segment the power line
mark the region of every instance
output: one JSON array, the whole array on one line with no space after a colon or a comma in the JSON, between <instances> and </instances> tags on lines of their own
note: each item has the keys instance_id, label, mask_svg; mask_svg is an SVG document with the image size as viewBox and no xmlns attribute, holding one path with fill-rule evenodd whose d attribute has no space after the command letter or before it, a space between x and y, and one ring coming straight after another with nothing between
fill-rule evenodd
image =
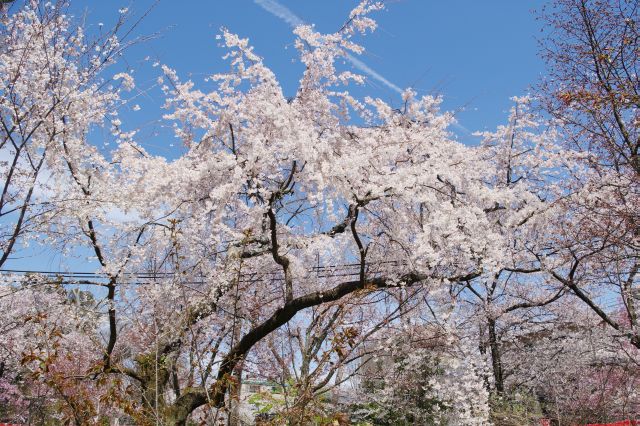
<instances>
[{"instance_id":1,"label":"power line","mask_svg":"<svg viewBox=\"0 0 640 426\"><path fill-rule=\"evenodd\" d=\"M24 277L31 275L42 277L61 284L78 285L106 285L102 281L110 280L111 276L103 272L30 270L24 269L2 269L0 274L5 276L16 275ZM306 270L308 278L335 278L358 277L360 273L360 263L351 263L350 264L324 265L314 266ZM135 285L160 284L165 280L182 276L182 273L170 272L160 272L145 271L141 272L123 272L117 275L124 280L123 284ZM263 281L284 281L282 271L262 271L260 272L244 272L239 274L239 282L243 283ZM366 265L366 271L371 274L377 273L380 267L389 266L404 266L408 262L391 260L372 263ZM200 281L178 280L180 284L202 285L206 283L204 279ZM41 284L48 284L46 281Z\"/></svg>"}]
</instances>

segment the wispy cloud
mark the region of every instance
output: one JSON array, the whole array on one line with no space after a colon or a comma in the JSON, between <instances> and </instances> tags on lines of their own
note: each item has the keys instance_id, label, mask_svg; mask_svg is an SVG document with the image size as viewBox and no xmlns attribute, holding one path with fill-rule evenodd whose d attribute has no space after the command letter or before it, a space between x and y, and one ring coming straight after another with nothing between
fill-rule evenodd
<instances>
[{"instance_id":1,"label":"wispy cloud","mask_svg":"<svg viewBox=\"0 0 640 426\"><path fill-rule=\"evenodd\" d=\"M299 25L305 24L305 22L288 8L274 0L254 0L254 2L268 12L282 20L290 26L294 28ZM402 95L403 90L399 87L371 68L361 60L350 54L345 57L353 66L381 84L394 91Z\"/></svg>"}]
</instances>

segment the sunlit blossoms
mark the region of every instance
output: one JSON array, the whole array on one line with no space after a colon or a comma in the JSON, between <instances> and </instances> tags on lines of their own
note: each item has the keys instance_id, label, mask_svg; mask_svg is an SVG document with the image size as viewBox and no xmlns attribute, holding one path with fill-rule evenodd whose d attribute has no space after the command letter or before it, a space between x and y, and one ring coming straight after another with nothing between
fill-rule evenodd
<instances>
[{"instance_id":1,"label":"sunlit blossoms","mask_svg":"<svg viewBox=\"0 0 640 426\"><path fill-rule=\"evenodd\" d=\"M87 259L98 269L87 273L3 274L0 298L0 421L99 424L115 420L137 424L244 424L261 418L274 424L499 424L513 406L531 400L527 420L548 416L549 407L564 407L596 401L621 416L631 412L606 399L587 395L589 386L603 386L627 406L638 407L638 396L623 371L638 360L638 322L632 292L637 292L637 254L629 217L635 195L596 183L606 173L590 165L593 154L564 142L563 123L533 113L534 97L515 98L507 124L484 134L478 146L462 145L449 130L454 115L440 110L441 99L406 89L399 105L349 91L367 79L344 67L344 59L364 53L360 38L376 29L375 13L384 5L366 0L355 6L338 32L325 34L306 24L294 29L295 46L304 69L294 94L288 93L247 40L223 28L217 39L229 68L198 81L186 79L169 65L153 66L163 99L162 123L174 133L156 143L182 146L181 154L168 158L147 152L127 118L142 109L131 95L138 83L117 65L128 44L127 9L121 9L115 27L92 40L68 13L65 2L43 3L32 0L3 15L0 36L0 175L4 183L0 205L0 267L35 250ZM617 287L601 279L616 277L626 308L615 315L598 307ZM588 384L579 380L571 359L585 353L595 337L603 349L579 367L588 372ZM602 213L615 204L617 219L598 216L591 226L584 226L588 212ZM622 221L626 228L612 233L610 245L602 229ZM616 383L602 384L606 360L616 361L609 374ZM582 326L604 322L602 332L586 335ZM575 396L558 395L559 386L576 384ZM610 172L617 188L634 177ZM95 144L97 128L107 135L108 143Z\"/></svg>"}]
</instances>

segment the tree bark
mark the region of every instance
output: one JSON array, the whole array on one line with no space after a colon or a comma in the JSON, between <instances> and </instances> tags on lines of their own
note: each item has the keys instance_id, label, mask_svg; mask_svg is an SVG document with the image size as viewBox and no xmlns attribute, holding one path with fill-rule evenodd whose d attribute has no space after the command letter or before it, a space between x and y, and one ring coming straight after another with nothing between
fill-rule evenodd
<instances>
[{"instance_id":1,"label":"tree bark","mask_svg":"<svg viewBox=\"0 0 640 426\"><path fill-rule=\"evenodd\" d=\"M494 319L488 318L487 325L488 323L489 344L490 348L495 390L498 395L502 395L504 392L504 382L500 348L496 331L496 323Z\"/></svg>"}]
</instances>

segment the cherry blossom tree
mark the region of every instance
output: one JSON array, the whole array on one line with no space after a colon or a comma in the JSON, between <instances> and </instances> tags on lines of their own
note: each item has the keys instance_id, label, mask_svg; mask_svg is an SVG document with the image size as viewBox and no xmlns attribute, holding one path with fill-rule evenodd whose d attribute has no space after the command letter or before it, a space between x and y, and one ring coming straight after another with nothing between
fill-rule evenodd
<instances>
[{"instance_id":1,"label":"cherry blossom tree","mask_svg":"<svg viewBox=\"0 0 640 426\"><path fill-rule=\"evenodd\" d=\"M505 344L505 362L513 368L506 380L506 385L514 394L534 396L546 418L556 419L559 423L609 422L631 417L636 413L640 399L636 391L638 379L637 369L638 353L629 342L615 338L615 332L578 299L567 297L547 308L547 316L533 327L524 328L513 334Z\"/></svg>"},{"instance_id":2,"label":"cherry blossom tree","mask_svg":"<svg viewBox=\"0 0 640 426\"><path fill-rule=\"evenodd\" d=\"M67 6L65 2L41 4L33 1L11 14L3 14L0 26L1 49L0 54L0 156L2 163L2 191L0 199L1 236L0 268L15 250L43 237L51 223L60 213L65 194L55 186L64 183L55 179L53 174L66 174L68 157L81 150L97 150L85 142L86 133L94 126L104 124L108 113L115 118L120 100L120 89L106 86L102 74L117 58L126 46L118 41L116 34L124 24L124 16L114 27L95 40L87 40L82 27L73 27L64 14Z\"/></svg>"},{"instance_id":3,"label":"cherry blossom tree","mask_svg":"<svg viewBox=\"0 0 640 426\"><path fill-rule=\"evenodd\" d=\"M120 146L107 157L86 142L86 123L77 131L63 133L50 173L58 186L56 206L64 208L54 222L67 243L90 247L107 278L105 307L108 330L97 375L123 376L140 390L141 404L129 410L141 418L163 417L182 424L198 406L223 407L233 371L257 343L292 319L299 311L353 294L364 294L388 287L477 276L499 253L491 243L489 207L505 204L504 194L485 184L479 154L449 138L446 128L452 117L438 112L438 100L406 92L400 112L378 99L357 100L344 90L345 85L362 83L362 76L336 71L336 60L348 52L362 53L352 37L376 27L368 14L382 6L363 1L338 33L323 35L304 25L296 30L298 48L305 68L296 97L286 99L275 77L244 40L226 31L222 33L232 71L211 77L218 86L207 92L196 89L193 82L181 82L172 69L163 68L168 112L165 118L174 122L176 134L188 149L186 155L174 161L151 156L133 141L133 134L120 131L120 121L112 117L111 126ZM220 313L238 297L230 297L233 289L261 300L251 325L226 335L231 317ZM357 275L351 280L311 278L306 271L319 260L324 264L358 262ZM209 366L186 388L180 386L183 351L206 353ZM127 274L151 270L159 277L153 290L141 291L126 279ZM100 118L116 112L91 93L92 105L98 105ZM244 279L257 271L270 271L272 280ZM19 20L28 15L38 19L34 8L27 8L8 19ZM129 213L126 220L115 220L110 213L117 209ZM81 111L57 119L74 124ZM107 92L107 101L117 102L117 92ZM212 353L210 343L219 340L219 352ZM122 74L123 86L131 85L130 77ZM184 289L189 282L198 283L197 288ZM82 117L87 117L88 106L82 106Z\"/></svg>"},{"instance_id":4,"label":"cherry blossom tree","mask_svg":"<svg viewBox=\"0 0 640 426\"><path fill-rule=\"evenodd\" d=\"M450 323L432 323L412 324L391 331L382 341L379 349L372 357L362 373L360 400L356 406L355 417L376 425L443 424L457 424L482 425L489 424L489 404L488 393L482 378L485 373L485 364L477 349L464 342Z\"/></svg>"},{"instance_id":5,"label":"cherry blossom tree","mask_svg":"<svg viewBox=\"0 0 640 426\"><path fill-rule=\"evenodd\" d=\"M81 292L69 293L60 285L37 276L28 278L17 278L21 285L3 289L0 300L4 320L0 345L0 362L3 366L1 382L4 388L2 406L7 412L2 415L15 414L14 420L25 422L43 422L47 419L67 420L71 419L78 424L88 423L92 419L113 415L106 404L101 404L101 399L107 390L100 381L88 380L100 349L97 328L99 321L91 293Z\"/></svg>"},{"instance_id":6,"label":"cherry blossom tree","mask_svg":"<svg viewBox=\"0 0 640 426\"><path fill-rule=\"evenodd\" d=\"M563 247L565 263L553 273L557 280L568 288L610 326L640 349L637 300L638 284L638 184L639 180L638 153L640 138L638 134L638 2L633 0L592 1L584 0L561 0L552 2L541 16L555 32L544 40L543 52L551 71L540 87L542 108L554 118L562 128L565 144L583 154L584 172L575 174L569 182L574 195L566 200L567 218L554 232L559 236L555 247ZM627 320L619 321L602 306L602 296L612 292L619 294L626 313Z\"/></svg>"},{"instance_id":7,"label":"cherry blossom tree","mask_svg":"<svg viewBox=\"0 0 640 426\"><path fill-rule=\"evenodd\" d=\"M506 374L501 357L501 341L506 331L514 325L521 327L528 321L534 321L544 307L556 301L566 293L566 289L544 275L537 254L548 243L546 231L542 229L550 219L555 219L562 210L554 203L565 194L559 183L562 179L562 170L573 170L572 153L557 146L557 134L553 127L540 130L543 125L530 111L530 98L514 98L515 105L511 110L507 126L501 126L494 132L482 132L484 155L495 167L487 178L495 187L510 191L512 195L511 208L517 215L510 212L503 216L504 206L497 205L490 210L495 222L495 228L507 243L506 254L502 263L495 266L493 275L485 274L454 286L454 291L471 309L467 315L487 318L478 324L482 351L488 350L492 366L494 391L499 395L505 393L504 378Z\"/></svg>"},{"instance_id":8,"label":"cherry blossom tree","mask_svg":"<svg viewBox=\"0 0 640 426\"><path fill-rule=\"evenodd\" d=\"M176 160L152 155L141 146L119 112L135 83L130 72L109 71L127 46L124 9L113 31L93 42L66 12L66 2L44 3L33 0L3 15L0 54L0 148L4 186L0 206L0 266L36 239L59 254L88 253L97 266L96 279L68 284L62 277L4 275L1 297L0 388L6 390L13 411L39 403L69 423L88 424L117 416L141 424L235 421L244 377L261 372L298 387L284 399L286 420L303 424L316 414L333 414L316 402L325 392L357 378L358 371L377 358L390 360L373 401L384 411L401 402L405 421L435 419L460 424L486 424L490 420L483 350L490 349L494 388L500 393L516 388L511 344L516 338L511 324L537 330L537 316L570 292L594 308L596 302L584 286L596 287L606 277L620 277L628 320L595 310L606 323L634 340L635 316L629 297L636 283L630 224L611 239L585 225L599 167L592 167L590 150L558 146L555 127L543 130L527 109L529 99L517 99L509 124L484 135L481 147L461 145L448 131L453 115L439 111L441 99L405 90L399 108L380 99L355 96L348 90L365 78L341 67L343 58L363 53L359 38L377 28L372 16L383 4L362 0L337 32L324 34L305 24L295 28L295 45L304 69L294 96L286 96L277 78L246 40L223 28L218 39L230 67L199 82L184 80L167 65L157 79L166 100L164 119L185 149ZM91 143L91 133L99 126L106 128L114 150ZM436 324L443 344L427 346Z\"/></svg>"}]
</instances>

